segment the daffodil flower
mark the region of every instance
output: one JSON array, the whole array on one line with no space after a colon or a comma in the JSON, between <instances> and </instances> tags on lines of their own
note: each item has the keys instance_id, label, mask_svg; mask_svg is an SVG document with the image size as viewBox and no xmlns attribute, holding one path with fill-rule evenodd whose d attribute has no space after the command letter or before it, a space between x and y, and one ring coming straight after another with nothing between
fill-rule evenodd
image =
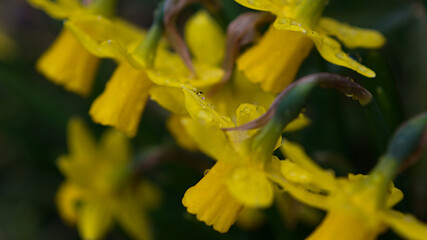
<instances>
[{"instance_id":1,"label":"daffodil flower","mask_svg":"<svg viewBox=\"0 0 427 240\"><path fill-rule=\"evenodd\" d=\"M90 115L95 122L115 127L131 137L136 135L142 113L149 96L170 111L177 113L185 113L181 86L204 89L220 81L223 71L218 67L207 62L195 61L195 75L188 70L178 55L167 50L165 42L159 39L155 40L147 39L149 36L137 38L136 34L127 33L128 37L123 40L123 30L116 23L104 18L87 17L73 22L66 22L66 27L75 35L77 39L89 52L98 57L115 59L119 65L107 85L104 91L93 103L90 110ZM160 49L147 49L146 41L160 42ZM146 58L147 51L154 53L153 64L148 63ZM160 37L162 31L155 25L150 31ZM200 32L190 31L189 38L200 38ZM210 19L208 27L215 23ZM205 39L213 42L216 39ZM199 15L195 18L207 17ZM197 18L194 24L199 24ZM196 53L199 57L204 54Z\"/></svg>"},{"instance_id":2,"label":"daffodil flower","mask_svg":"<svg viewBox=\"0 0 427 240\"><path fill-rule=\"evenodd\" d=\"M280 162L281 173L272 174L271 178L298 200L311 206L328 211L325 221L306 239L329 239L333 238L342 239L373 239L386 230L387 225L408 239L427 239L427 226L419 222L412 216L390 209L403 198L402 192L389 183L388 192L385 199L382 187L386 182L384 175L373 173L367 176L350 174L347 178L334 176L332 172L324 170L310 159L299 145L285 141L281 148L284 154L288 159Z\"/></svg>"},{"instance_id":3,"label":"daffodil flower","mask_svg":"<svg viewBox=\"0 0 427 240\"><path fill-rule=\"evenodd\" d=\"M347 48L380 48L385 42L385 38L377 31L353 27L330 18L321 17L323 9L327 4L326 0L279 1L269 0L234 0L242 5L257 10L271 12L277 16L275 21L259 42L240 57L237 62L238 68L242 70L252 82L259 83L265 91L280 92L293 80L301 63L306 57L314 44L323 58L331 63L349 68L367 77L375 77L375 72L356 61L343 51L339 42L331 37L337 37Z\"/></svg>"},{"instance_id":4,"label":"daffodil flower","mask_svg":"<svg viewBox=\"0 0 427 240\"><path fill-rule=\"evenodd\" d=\"M86 50L71 32L65 27L61 32L59 36L49 49L41 56L36 65L37 69L50 80L55 83L62 86L68 90L83 96L87 96L91 91L99 62L98 58ZM42 9L53 18L63 20L64 18L69 25L77 25L86 18L101 18L108 17L113 18L113 14L115 2L114 0L96 0L86 6L82 6L79 0L59 0L54 2L47 0L27 0L34 7ZM122 29L120 39L127 39L131 36L137 35L140 31L123 20L114 18L114 24L117 28ZM95 26L91 26L90 31L96 31L106 33L104 28Z\"/></svg>"},{"instance_id":5,"label":"daffodil flower","mask_svg":"<svg viewBox=\"0 0 427 240\"><path fill-rule=\"evenodd\" d=\"M201 151L216 160L217 162L196 185L187 190L182 201L188 212L196 214L198 220L203 221L208 225L212 225L214 229L220 232L226 232L236 220L243 206L258 208L271 206L274 198L273 185L265 171L272 166L277 166L278 159L271 154L267 156L260 156L258 149L265 147L260 145L255 150L251 148L252 144L252 137L258 130L240 131L226 133L220 128L230 128L244 124L253 120L265 113L265 108L251 104L241 104L232 116L234 122L228 115L223 115L216 111L214 105L208 102L204 97L189 89L184 88L185 101L188 112L192 119L188 118L182 120L185 129L196 145Z\"/></svg>"},{"instance_id":6,"label":"daffodil flower","mask_svg":"<svg viewBox=\"0 0 427 240\"><path fill-rule=\"evenodd\" d=\"M70 224L76 224L83 239L101 239L112 226L114 221L118 223L132 236L137 239L151 239L151 234L145 210L153 205L153 199L158 199L158 190L151 184L145 181L140 181L135 185L131 185L129 167L131 155L128 139L121 133L115 130L109 130L102 135L100 143L96 143L94 138L80 119L72 119L69 124L68 135L69 154L60 157L58 161L59 168L67 179L59 188L56 200L59 211L64 220Z\"/></svg>"}]
</instances>

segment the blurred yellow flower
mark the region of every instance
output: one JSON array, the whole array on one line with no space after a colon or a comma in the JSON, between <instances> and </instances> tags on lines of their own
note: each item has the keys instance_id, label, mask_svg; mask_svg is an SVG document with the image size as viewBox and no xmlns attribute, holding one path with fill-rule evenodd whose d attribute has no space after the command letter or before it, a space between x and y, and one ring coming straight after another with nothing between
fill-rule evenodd
<instances>
[{"instance_id":1,"label":"blurred yellow flower","mask_svg":"<svg viewBox=\"0 0 427 240\"><path fill-rule=\"evenodd\" d=\"M283 153L290 159L280 162L282 178L277 175L271 175L272 178L295 198L307 204L327 211L327 215L320 226L307 239L374 239L380 234L385 231L388 226L404 237L410 239L427 239L427 226L419 222L412 216L403 214L390 208L403 198L403 194L391 182L387 183L382 173L374 173L368 176L351 174L346 178L335 178L331 172L323 170L312 161L305 153L301 147L286 140L282 146ZM383 186L389 186L388 192L383 192Z\"/></svg>"},{"instance_id":2,"label":"blurred yellow flower","mask_svg":"<svg viewBox=\"0 0 427 240\"><path fill-rule=\"evenodd\" d=\"M103 134L98 145L95 140L84 124L80 119L75 118L70 120L68 128L68 144L70 153L59 158L58 163L59 169L65 175L66 180L59 188L56 199L59 212L65 221L71 224L76 224L83 239L101 239L112 226L114 220L120 224L123 229L136 239L151 239L151 234L145 210L154 205L153 201L159 202L159 193L154 186L143 181L135 182L130 181L129 163L131 156L128 139L122 134L114 130L109 130Z\"/></svg>"},{"instance_id":3,"label":"blurred yellow flower","mask_svg":"<svg viewBox=\"0 0 427 240\"><path fill-rule=\"evenodd\" d=\"M281 1L267 0L234 0L244 6L258 10L271 12L277 16L276 20L263 37L260 42L244 53L237 61L239 69L243 71L252 82L259 83L265 91L280 92L293 80L301 63L306 57L314 44L324 59L334 64L349 68L367 77L375 77L375 72L361 64L342 51L341 44L332 37L336 37L348 48L362 47L367 48L379 48L385 43L385 39L379 32L350 26L329 18L321 17L324 8L329 1L324 0Z\"/></svg>"}]
</instances>

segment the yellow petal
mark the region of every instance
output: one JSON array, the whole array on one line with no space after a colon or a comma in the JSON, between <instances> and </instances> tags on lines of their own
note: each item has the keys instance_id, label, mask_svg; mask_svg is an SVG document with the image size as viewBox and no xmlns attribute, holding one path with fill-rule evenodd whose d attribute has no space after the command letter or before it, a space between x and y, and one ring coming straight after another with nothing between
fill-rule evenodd
<instances>
[{"instance_id":1,"label":"yellow petal","mask_svg":"<svg viewBox=\"0 0 427 240\"><path fill-rule=\"evenodd\" d=\"M139 40L139 42L143 39L144 39L147 33L147 31L132 23L124 19L120 18L113 18L113 23L118 35L122 38L127 41L130 41ZM161 44L165 44L162 41Z\"/></svg>"},{"instance_id":2,"label":"yellow petal","mask_svg":"<svg viewBox=\"0 0 427 240\"><path fill-rule=\"evenodd\" d=\"M323 58L331 63L341 66L349 68L367 77L372 78L376 76L375 72L356 61L349 56L343 51L340 43L327 35L302 26L298 23L290 19L282 18L277 20L274 24L275 27L281 30L286 30L298 32L302 33L311 38L320 54Z\"/></svg>"},{"instance_id":3,"label":"yellow petal","mask_svg":"<svg viewBox=\"0 0 427 240\"><path fill-rule=\"evenodd\" d=\"M236 126L239 126L245 124L258 118L263 115L266 111L264 107L251 104L246 104L244 103L239 106L236 111L236 115L237 117L236 122Z\"/></svg>"},{"instance_id":4,"label":"yellow petal","mask_svg":"<svg viewBox=\"0 0 427 240\"><path fill-rule=\"evenodd\" d=\"M238 3L248 8L254 9L255 10L266 11L277 12L284 7L282 6L285 5L284 1L278 0L234 0Z\"/></svg>"},{"instance_id":5,"label":"yellow petal","mask_svg":"<svg viewBox=\"0 0 427 240\"><path fill-rule=\"evenodd\" d=\"M198 92L198 93L186 88L182 88L185 96L185 105L187 109L189 115L194 119L201 120L205 122L218 128L226 128L235 126L231 120L227 117L219 114L215 109L213 105L206 100L202 93Z\"/></svg>"},{"instance_id":6,"label":"yellow petal","mask_svg":"<svg viewBox=\"0 0 427 240\"><path fill-rule=\"evenodd\" d=\"M27 0L30 4L37 8L44 10L47 14L54 18L58 19L62 19L70 17L72 15L77 14L82 11L79 1L75 0L59 0L55 2L48 0Z\"/></svg>"},{"instance_id":7,"label":"yellow petal","mask_svg":"<svg viewBox=\"0 0 427 240\"><path fill-rule=\"evenodd\" d=\"M178 55L160 49L157 52L155 61L156 61L154 69L148 69L147 73L149 77L154 83L159 85L180 88L184 86L190 88L196 87L197 88L207 88L220 81L224 73L222 69L216 66L214 66L198 61L194 61L193 63L195 70L195 74L189 71Z\"/></svg>"},{"instance_id":8,"label":"yellow petal","mask_svg":"<svg viewBox=\"0 0 427 240\"><path fill-rule=\"evenodd\" d=\"M129 139L121 132L114 129L109 129L102 134L99 148L99 151L103 153L107 159L111 159L112 163L116 165L119 164L119 165L128 163L131 158L131 148Z\"/></svg>"},{"instance_id":9,"label":"yellow petal","mask_svg":"<svg viewBox=\"0 0 427 240\"><path fill-rule=\"evenodd\" d=\"M193 120L189 119L183 119L182 122L183 125L188 134L196 145L201 151L214 159L218 161L230 163L235 163L241 160L241 157L235 152L226 136L222 130L208 124Z\"/></svg>"},{"instance_id":10,"label":"yellow petal","mask_svg":"<svg viewBox=\"0 0 427 240\"><path fill-rule=\"evenodd\" d=\"M374 240L384 229L376 220L360 218L357 214L353 214L344 212L329 212L326 217L321 224L316 229L306 240L322 240L337 239L360 240Z\"/></svg>"},{"instance_id":11,"label":"yellow petal","mask_svg":"<svg viewBox=\"0 0 427 240\"><path fill-rule=\"evenodd\" d=\"M55 201L58 208L59 213L63 220L69 224L75 224L77 220L77 205L82 198L84 194L80 188L70 182L66 182L61 184L56 195Z\"/></svg>"},{"instance_id":12,"label":"yellow petal","mask_svg":"<svg viewBox=\"0 0 427 240\"><path fill-rule=\"evenodd\" d=\"M96 142L91 132L82 119L75 117L70 119L67 128L67 134L68 136L67 141L70 154L76 156L76 160L83 162L86 156L91 156L95 153L96 149Z\"/></svg>"},{"instance_id":13,"label":"yellow petal","mask_svg":"<svg viewBox=\"0 0 427 240\"><path fill-rule=\"evenodd\" d=\"M413 216L408 214L404 214L397 211L392 210L388 211L383 211L381 215L383 221L387 223L390 227L404 238L407 239L422 240L427 239L427 225L419 221Z\"/></svg>"},{"instance_id":14,"label":"yellow petal","mask_svg":"<svg viewBox=\"0 0 427 240\"><path fill-rule=\"evenodd\" d=\"M307 57L313 46L311 39L299 32L278 30L272 25L259 42L238 58L237 65L240 71L244 72L245 76L253 83L260 83L264 91L277 93L280 92L293 81L303 60Z\"/></svg>"},{"instance_id":15,"label":"yellow petal","mask_svg":"<svg viewBox=\"0 0 427 240\"><path fill-rule=\"evenodd\" d=\"M84 240L94 240L101 239L107 232L111 228L113 221L111 212L101 200L96 202L92 201L86 201L80 206L79 210L77 227L81 236Z\"/></svg>"},{"instance_id":16,"label":"yellow petal","mask_svg":"<svg viewBox=\"0 0 427 240\"><path fill-rule=\"evenodd\" d=\"M333 19L329 18L321 18L318 27L321 32L337 37L346 47L351 48L355 48L359 47L366 48L379 48L383 46L386 40L382 34L375 30L365 29L354 27L344 23L341 23Z\"/></svg>"},{"instance_id":17,"label":"yellow petal","mask_svg":"<svg viewBox=\"0 0 427 240\"><path fill-rule=\"evenodd\" d=\"M170 133L171 133L175 140L179 145L187 150L191 151L195 151L197 150L197 146L196 144L191 137L186 131L184 127L181 122L182 118L184 117L174 114L172 114L169 118L167 122L167 127Z\"/></svg>"},{"instance_id":18,"label":"yellow petal","mask_svg":"<svg viewBox=\"0 0 427 240\"><path fill-rule=\"evenodd\" d=\"M205 11L201 10L189 19L185 27L185 38L187 42L189 48L197 60L211 65L216 65L220 63L223 59L224 55L225 43L225 37L223 32L221 28L217 22Z\"/></svg>"},{"instance_id":19,"label":"yellow petal","mask_svg":"<svg viewBox=\"0 0 427 240\"><path fill-rule=\"evenodd\" d=\"M310 124L310 119L305 116L304 114L300 113L298 117L292 121L285 127L284 132L291 132L300 130L306 127Z\"/></svg>"},{"instance_id":20,"label":"yellow petal","mask_svg":"<svg viewBox=\"0 0 427 240\"><path fill-rule=\"evenodd\" d=\"M185 106L184 94L180 88L174 88L156 85L153 85L150 90L149 95L150 93L150 98L158 103L159 105L173 113L178 114L185 115L187 114L187 110Z\"/></svg>"},{"instance_id":21,"label":"yellow petal","mask_svg":"<svg viewBox=\"0 0 427 240\"><path fill-rule=\"evenodd\" d=\"M292 183L280 175L273 174L269 174L269 178L280 186L295 199L305 204L316 208L323 209L327 210L329 208L330 204L328 200L327 196L321 195L308 190L306 187Z\"/></svg>"},{"instance_id":22,"label":"yellow petal","mask_svg":"<svg viewBox=\"0 0 427 240\"><path fill-rule=\"evenodd\" d=\"M148 240L152 239L152 234L150 230L150 226L149 221L146 214L143 210L140 202L136 201L135 196L131 193L126 193L116 200L119 202L115 202L114 209L114 215L115 219L118 223L125 231L131 235L133 239Z\"/></svg>"},{"instance_id":23,"label":"yellow petal","mask_svg":"<svg viewBox=\"0 0 427 240\"><path fill-rule=\"evenodd\" d=\"M143 70L137 70L126 63L120 64L107 84L106 88L102 94L95 100L90 109L90 115L95 122L105 125L113 126L124 132L130 137L135 136L138 128L142 112L144 110L150 88L152 84Z\"/></svg>"},{"instance_id":24,"label":"yellow petal","mask_svg":"<svg viewBox=\"0 0 427 240\"><path fill-rule=\"evenodd\" d=\"M245 167L245 168L236 168L228 178L227 183L228 188L233 197L246 206L251 207L269 207L273 203L274 197L274 193L272 184L268 180L264 172L258 169L250 168Z\"/></svg>"},{"instance_id":25,"label":"yellow petal","mask_svg":"<svg viewBox=\"0 0 427 240\"><path fill-rule=\"evenodd\" d=\"M391 208L392 207L398 203L404 198L403 193L400 189L396 188L394 184L392 183L390 183L389 194L386 200L387 201L386 203L387 207Z\"/></svg>"},{"instance_id":26,"label":"yellow petal","mask_svg":"<svg viewBox=\"0 0 427 240\"><path fill-rule=\"evenodd\" d=\"M116 58L120 60L125 60L129 58L128 48L132 43L141 41L145 35L144 31L123 20L119 19L110 20L110 19L100 16L87 14L82 16L74 17L65 22L65 27L69 29L80 43L91 53L96 56L104 58Z\"/></svg>"},{"instance_id":27,"label":"yellow petal","mask_svg":"<svg viewBox=\"0 0 427 240\"><path fill-rule=\"evenodd\" d=\"M249 122L256 119L266 112L265 108L261 106L259 106L251 104L241 104L236 110L236 126L239 126ZM232 131L228 131L227 134L235 145L235 148L241 147L241 143L250 137L258 131L259 130L255 129L254 130Z\"/></svg>"},{"instance_id":28,"label":"yellow petal","mask_svg":"<svg viewBox=\"0 0 427 240\"><path fill-rule=\"evenodd\" d=\"M324 170L320 167L307 156L302 147L289 141L284 141L281 147L282 152L292 161L301 167L301 168L306 170L312 174L315 179L314 180L319 186L328 190L332 190L336 188L335 177L329 172Z\"/></svg>"},{"instance_id":29,"label":"yellow petal","mask_svg":"<svg viewBox=\"0 0 427 240\"><path fill-rule=\"evenodd\" d=\"M198 61L194 61L193 64L196 72L196 76L187 77L180 80L183 82L188 81L191 85L192 86L198 88L205 88L213 86L215 84L220 82L224 74L224 71L219 67L208 64L203 62Z\"/></svg>"},{"instance_id":30,"label":"yellow petal","mask_svg":"<svg viewBox=\"0 0 427 240\"><path fill-rule=\"evenodd\" d=\"M282 160L284 161L280 161L281 167L281 172L285 179L295 184L310 185L314 183L316 183L315 182L312 176L308 171L303 168L302 168L293 162L289 160Z\"/></svg>"},{"instance_id":31,"label":"yellow petal","mask_svg":"<svg viewBox=\"0 0 427 240\"><path fill-rule=\"evenodd\" d=\"M215 106L215 109L222 114L228 116L232 119L236 119L236 109L243 103L248 103L258 105L268 109L270 105L275 99L275 95L270 93L264 92L259 85L260 84L255 84L249 81L241 71L235 71L231 81L227 84L211 98Z\"/></svg>"},{"instance_id":32,"label":"yellow petal","mask_svg":"<svg viewBox=\"0 0 427 240\"><path fill-rule=\"evenodd\" d=\"M91 156L87 156L84 158L80 157L66 156L61 156L58 158L57 165L61 173L66 177L68 181L83 189L86 187L90 186L91 181L91 177L90 175L82 163L77 161L92 160L91 157L95 155L89 155ZM89 161L87 165L90 165Z\"/></svg>"},{"instance_id":33,"label":"yellow petal","mask_svg":"<svg viewBox=\"0 0 427 240\"><path fill-rule=\"evenodd\" d=\"M232 169L231 166L225 163L217 162L196 185L187 190L182 200L183 205L186 207L188 212L196 215L197 219L204 222L209 226L213 226L216 231L223 233L227 232L231 226L237 219L239 213L242 209L243 205L235 200L230 194L228 190L225 182Z\"/></svg>"},{"instance_id":34,"label":"yellow petal","mask_svg":"<svg viewBox=\"0 0 427 240\"><path fill-rule=\"evenodd\" d=\"M86 97L90 93L94 81L94 77L99 63L99 59L88 52L74 37L67 29L63 29L61 33L57 39L47 51L40 58L37 63L37 69L50 80L55 83L63 86L68 90Z\"/></svg>"},{"instance_id":35,"label":"yellow petal","mask_svg":"<svg viewBox=\"0 0 427 240\"><path fill-rule=\"evenodd\" d=\"M143 206L149 210L158 208L162 204L163 198L163 194L161 190L158 186L151 182L146 180L140 180L140 181L136 188L136 197L135 197Z\"/></svg>"}]
</instances>

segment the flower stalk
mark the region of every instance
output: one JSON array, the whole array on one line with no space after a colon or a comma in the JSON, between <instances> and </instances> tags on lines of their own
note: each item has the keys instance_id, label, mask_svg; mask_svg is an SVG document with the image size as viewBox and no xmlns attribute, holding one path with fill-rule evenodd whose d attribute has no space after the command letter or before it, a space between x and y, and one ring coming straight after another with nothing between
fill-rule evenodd
<instances>
[{"instance_id":1,"label":"flower stalk","mask_svg":"<svg viewBox=\"0 0 427 240\"><path fill-rule=\"evenodd\" d=\"M108 18L114 16L116 7L117 0L93 0L95 1L91 1L88 5L88 10L94 13L94 14L98 14Z\"/></svg>"},{"instance_id":2,"label":"flower stalk","mask_svg":"<svg viewBox=\"0 0 427 240\"><path fill-rule=\"evenodd\" d=\"M154 14L155 15L154 20L147 35L141 43L135 50L134 53L140 57L146 65L149 68L153 66L155 57L156 50L164 31L164 25L163 21L164 15L164 0L159 5L157 9Z\"/></svg>"}]
</instances>

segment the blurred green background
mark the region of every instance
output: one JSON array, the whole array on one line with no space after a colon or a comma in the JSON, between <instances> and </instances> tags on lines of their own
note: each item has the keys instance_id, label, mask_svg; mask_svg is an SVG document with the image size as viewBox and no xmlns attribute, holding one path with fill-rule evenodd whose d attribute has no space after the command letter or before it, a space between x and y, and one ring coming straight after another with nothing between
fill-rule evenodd
<instances>
[{"instance_id":1,"label":"blurred green background","mask_svg":"<svg viewBox=\"0 0 427 240\"><path fill-rule=\"evenodd\" d=\"M89 98L85 99L70 93L48 81L34 69L35 61L49 46L62 28L62 22L51 19L44 12L34 9L23 0L0 0L0 28L10 35L16 43L19 51L13 60L0 62L0 240L19 239L78 239L77 231L66 225L58 216L54 202L55 193L63 178L56 166L56 157L68 152L66 144L66 125L69 118L76 115L82 116L98 136L105 128L92 123L87 113L93 99L101 93L115 66L113 61L104 59L99 70L94 91ZM390 129L394 129L407 118L427 109L427 30L426 1L406 0L331 0L324 15L359 26L377 29L386 35L388 42L380 51L347 50L377 72L377 79L367 79L352 72L325 62L317 52L313 51L300 70L299 77L313 72L328 71L350 76L368 89L376 96ZM300 239L306 236L314 229L315 225L301 222L294 224L284 218L275 206L264 211L267 217L265 223L257 229L243 230L234 225L228 234L219 234L187 213L180 202L185 190L196 183L203 175L203 171L214 163L202 155L179 150L164 126L168 113L151 101L143 116L137 137L132 140L136 161L142 161L147 152L160 148L170 152L160 163L145 173L146 177L159 185L165 197L162 206L151 214L156 239ZM303 144L307 150L321 165L334 169L338 175L354 172L367 173L381 153L371 128L360 106L349 98L330 90L317 90L307 106L307 114L312 120L311 127L287 136ZM413 213L420 219L427 222L427 174L427 159L425 153L416 166L399 175L396 184L405 194L405 200L396 207L400 210ZM146 29L150 24L157 0L120 0L118 4L118 15ZM240 13L247 10L230 0L223 0L225 22L229 22ZM117 226L105 239L125 239L129 237ZM390 232L381 237L387 239L398 238Z\"/></svg>"}]
</instances>

